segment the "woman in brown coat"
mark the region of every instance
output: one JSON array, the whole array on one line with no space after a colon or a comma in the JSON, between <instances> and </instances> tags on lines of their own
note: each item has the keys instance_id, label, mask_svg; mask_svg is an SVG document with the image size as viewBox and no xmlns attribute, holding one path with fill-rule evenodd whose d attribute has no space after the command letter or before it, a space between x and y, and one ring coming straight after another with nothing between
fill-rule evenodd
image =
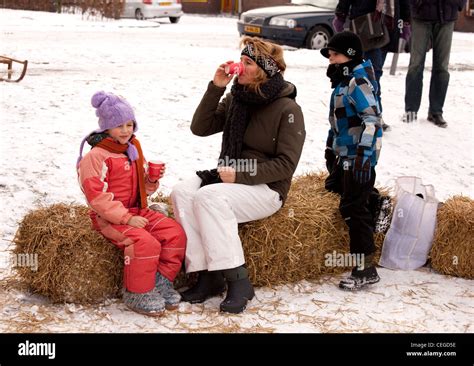
<instances>
[{"instance_id":1,"label":"woman in brown coat","mask_svg":"<svg viewBox=\"0 0 474 366\"><path fill-rule=\"evenodd\" d=\"M219 66L193 117L191 131L200 137L223 132L222 145L217 168L207 171L199 171L193 179L175 186L171 195L176 217L185 230L188 240L185 263L187 272L199 272L198 282L195 286L181 294L184 301L199 303L224 292L227 284L227 296L220 306L222 312L241 313L255 293L248 277L242 245L238 233L238 224L268 217L278 211L284 203L302 151L305 135L303 115L300 106L295 102L296 87L283 79L283 74L286 68L282 47L256 38L244 37L242 43L241 61L244 65L244 72L235 78L230 92L221 100L227 86L235 76L225 73L227 62Z\"/></svg>"}]
</instances>

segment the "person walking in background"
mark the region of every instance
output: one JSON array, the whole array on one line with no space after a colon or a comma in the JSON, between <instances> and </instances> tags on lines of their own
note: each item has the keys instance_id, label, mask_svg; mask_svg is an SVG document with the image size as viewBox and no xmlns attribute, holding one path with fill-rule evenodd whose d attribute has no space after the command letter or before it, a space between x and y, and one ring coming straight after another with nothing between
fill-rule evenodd
<instances>
[{"instance_id":1,"label":"person walking in background","mask_svg":"<svg viewBox=\"0 0 474 366\"><path fill-rule=\"evenodd\" d=\"M428 120L437 126L443 128L447 127L447 123L443 116L443 109L448 87L450 75L448 69L454 25L459 13L465 5L466 0L410 0L412 19L412 37L410 51L410 61L406 78L404 122L412 122L416 120L421 101L423 85L423 75L427 50L430 42L432 42L433 56L429 95Z\"/></svg>"},{"instance_id":2,"label":"person walking in background","mask_svg":"<svg viewBox=\"0 0 474 366\"><path fill-rule=\"evenodd\" d=\"M147 208L147 195L153 194L158 188L164 169L155 177L150 174L139 142L134 133L138 127L132 108L125 98L101 91L93 95L91 102L99 119L99 129L88 134L81 143L77 167L80 186L91 209L90 214L93 227L120 249L124 251L125 264L123 285L124 289L123 298L125 305L134 311L151 316L161 316L166 309L172 310L177 308L181 299L179 293L174 290L172 283L181 268L185 252L186 236L181 226L174 220ZM82 158L83 147L86 140L91 147L90 151Z\"/></svg>"},{"instance_id":3,"label":"person walking in background","mask_svg":"<svg viewBox=\"0 0 474 366\"><path fill-rule=\"evenodd\" d=\"M339 287L344 290L358 290L369 285L376 283L380 280L374 264L374 256L375 248L373 235L374 227L374 217L370 207L370 197L374 192L375 170L382 144L382 130L380 124L380 110L377 90L378 84L375 79L370 60L364 61L362 57L362 47L360 39L356 34L346 31L333 35L326 48L321 49L321 54L329 60L327 75L330 79L333 90L330 102L329 119L330 127L326 144L325 157L329 174L325 186L327 190L340 194L341 198L339 207L341 214L349 228L350 246L350 253L362 259L347 278L340 281Z\"/></svg>"},{"instance_id":4,"label":"person walking in background","mask_svg":"<svg viewBox=\"0 0 474 366\"><path fill-rule=\"evenodd\" d=\"M335 17L333 21L333 27L338 32L343 32L347 17L351 20L363 15L378 11L384 15L384 23L388 28L390 39L388 44L380 48L369 49L364 52L364 58L371 61L379 87L378 93L381 111L382 110L381 95L381 84L380 80L383 74L383 68L386 58L388 52L399 53L399 41L400 37L407 41L410 36L410 15L409 0L339 0L335 13ZM382 121L382 127L384 131L388 130L389 126Z\"/></svg>"},{"instance_id":5,"label":"person walking in background","mask_svg":"<svg viewBox=\"0 0 474 366\"><path fill-rule=\"evenodd\" d=\"M223 131L221 150L217 169L197 172L197 176L174 187L171 195L175 216L182 225L188 237L185 264L187 273L198 272L197 284L182 293L183 302L200 303L227 290L226 297L219 307L222 312L239 313L246 309L247 302L254 297L254 290L249 278L237 224L265 218L277 212L285 202L302 151L306 133L302 110L295 100L297 88L283 77L286 66L283 56L283 49L278 45L253 37L244 37L241 42L241 72L236 76L228 70L230 63L222 63L217 70L192 118L191 131L197 136L209 136ZM230 92L221 99L233 78L234 81Z\"/></svg>"}]
</instances>

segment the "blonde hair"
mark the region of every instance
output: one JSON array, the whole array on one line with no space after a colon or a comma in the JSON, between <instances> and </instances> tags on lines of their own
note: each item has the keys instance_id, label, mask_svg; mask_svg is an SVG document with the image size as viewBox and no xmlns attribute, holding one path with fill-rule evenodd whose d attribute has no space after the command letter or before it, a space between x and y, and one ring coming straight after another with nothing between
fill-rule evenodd
<instances>
[{"instance_id":1,"label":"blonde hair","mask_svg":"<svg viewBox=\"0 0 474 366\"><path fill-rule=\"evenodd\" d=\"M260 55L266 57L271 57L277 64L281 74L283 75L286 68L286 64L283 57L283 50L280 46L270 42L261 39L257 37L244 36L240 42L240 47L243 48L250 43L252 45L255 52L255 56L258 58ZM259 67L254 82L248 85L248 89L256 93L261 96L265 96L262 93L260 88L262 84L268 80L268 76L266 74L264 70Z\"/></svg>"}]
</instances>

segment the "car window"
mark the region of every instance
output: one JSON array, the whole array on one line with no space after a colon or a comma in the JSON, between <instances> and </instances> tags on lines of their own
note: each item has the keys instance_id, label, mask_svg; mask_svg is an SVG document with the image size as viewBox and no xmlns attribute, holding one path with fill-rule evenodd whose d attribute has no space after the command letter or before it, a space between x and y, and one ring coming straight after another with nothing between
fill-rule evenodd
<instances>
[{"instance_id":1,"label":"car window","mask_svg":"<svg viewBox=\"0 0 474 366\"><path fill-rule=\"evenodd\" d=\"M323 8L331 9L335 9L337 5L338 1L339 0L291 0L291 3L301 5L311 5Z\"/></svg>"}]
</instances>

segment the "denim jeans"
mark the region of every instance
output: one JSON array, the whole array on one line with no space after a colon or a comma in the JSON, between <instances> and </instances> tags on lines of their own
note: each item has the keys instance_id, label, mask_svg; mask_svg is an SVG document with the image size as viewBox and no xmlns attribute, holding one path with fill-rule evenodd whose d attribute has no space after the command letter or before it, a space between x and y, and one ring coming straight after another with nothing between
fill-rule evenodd
<instances>
[{"instance_id":1,"label":"denim jeans","mask_svg":"<svg viewBox=\"0 0 474 366\"><path fill-rule=\"evenodd\" d=\"M374 69L374 74L378 84L379 88L377 94L379 98L380 108L382 112L381 93L381 88L380 79L383 73L383 66L388 52L386 48L378 48L380 49L375 49L364 52L364 58L370 60Z\"/></svg>"},{"instance_id":2,"label":"denim jeans","mask_svg":"<svg viewBox=\"0 0 474 366\"><path fill-rule=\"evenodd\" d=\"M426 22L412 19L411 23L412 31L411 40L410 61L406 79L405 102L405 111L409 111L418 112L421 102L423 83L423 74L426 55L430 39L432 39L433 51L433 63L431 75L429 98L429 111L433 114L442 114L450 76L448 71L448 67L454 27L454 21L442 24L438 22Z\"/></svg>"}]
</instances>

